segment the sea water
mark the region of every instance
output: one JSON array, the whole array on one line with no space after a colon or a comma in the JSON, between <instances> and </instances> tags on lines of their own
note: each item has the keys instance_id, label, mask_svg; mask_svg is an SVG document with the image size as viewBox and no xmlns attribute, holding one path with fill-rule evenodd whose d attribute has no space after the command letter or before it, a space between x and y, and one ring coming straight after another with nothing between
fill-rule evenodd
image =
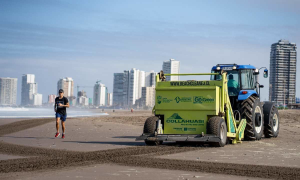
<instances>
[{"instance_id":1,"label":"sea water","mask_svg":"<svg viewBox=\"0 0 300 180\"><path fill-rule=\"evenodd\" d=\"M42 118L55 117L55 113L53 108L20 108L4 107L0 107L0 119L7 118ZM106 113L98 113L87 110L77 109L68 108L70 109L67 109L67 117L83 117L96 116L109 115Z\"/></svg>"}]
</instances>

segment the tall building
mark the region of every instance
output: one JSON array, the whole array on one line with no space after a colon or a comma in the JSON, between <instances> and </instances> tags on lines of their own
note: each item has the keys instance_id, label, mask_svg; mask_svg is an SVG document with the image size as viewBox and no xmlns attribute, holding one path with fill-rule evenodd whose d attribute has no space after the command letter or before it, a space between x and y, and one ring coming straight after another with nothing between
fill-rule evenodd
<instances>
[{"instance_id":1,"label":"tall building","mask_svg":"<svg viewBox=\"0 0 300 180\"><path fill-rule=\"evenodd\" d=\"M37 83L35 81L35 75L33 74L24 74L22 77L22 81L21 98L21 105L25 105L23 106L29 105L33 105L33 94L37 93Z\"/></svg>"},{"instance_id":2,"label":"tall building","mask_svg":"<svg viewBox=\"0 0 300 180\"><path fill-rule=\"evenodd\" d=\"M55 101L56 95L52 94L50 95L48 95L48 103L51 104L55 103Z\"/></svg>"},{"instance_id":3,"label":"tall building","mask_svg":"<svg viewBox=\"0 0 300 180\"><path fill-rule=\"evenodd\" d=\"M157 85L156 84L156 77L157 73L152 70L153 71L147 72L145 74L145 87L149 87Z\"/></svg>"},{"instance_id":4,"label":"tall building","mask_svg":"<svg viewBox=\"0 0 300 180\"><path fill-rule=\"evenodd\" d=\"M150 86L152 87L143 87L142 90L142 95L141 100L142 98L143 107L153 108L155 104L155 86Z\"/></svg>"},{"instance_id":5,"label":"tall building","mask_svg":"<svg viewBox=\"0 0 300 180\"><path fill-rule=\"evenodd\" d=\"M107 106L112 106L113 104L113 93L107 93Z\"/></svg>"},{"instance_id":6,"label":"tall building","mask_svg":"<svg viewBox=\"0 0 300 180\"><path fill-rule=\"evenodd\" d=\"M64 96L66 97L70 97L74 95L74 82L72 78L70 77L64 77L66 78L62 78L58 81L57 86L57 91L58 93L59 89L63 89L64 91Z\"/></svg>"},{"instance_id":7,"label":"tall building","mask_svg":"<svg viewBox=\"0 0 300 180\"><path fill-rule=\"evenodd\" d=\"M142 92L141 94L142 87L145 87L145 72L143 71L138 70L138 69L133 68L130 70L129 77L129 88L128 97L128 106L130 107L135 104L135 101L140 98L141 98Z\"/></svg>"},{"instance_id":8,"label":"tall building","mask_svg":"<svg viewBox=\"0 0 300 180\"><path fill-rule=\"evenodd\" d=\"M31 105L37 106L41 106L42 104L42 94L35 93L34 95L33 93L33 104Z\"/></svg>"},{"instance_id":9,"label":"tall building","mask_svg":"<svg viewBox=\"0 0 300 180\"><path fill-rule=\"evenodd\" d=\"M180 68L180 62L175 60L176 59L171 59L168 61L164 61L163 64L162 68L164 73L167 74L179 74ZM179 76L166 76L166 81L179 81Z\"/></svg>"},{"instance_id":10,"label":"tall building","mask_svg":"<svg viewBox=\"0 0 300 180\"><path fill-rule=\"evenodd\" d=\"M287 40L280 40L276 43L272 44L271 48L270 57L270 77L269 79L270 83L270 87L269 91L270 101L276 102L278 104L284 104L295 103L296 87L296 73L297 55L296 48L297 48L295 43L291 43Z\"/></svg>"},{"instance_id":11,"label":"tall building","mask_svg":"<svg viewBox=\"0 0 300 180\"><path fill-rule=\"evenodd\" d=\"M123 107L128 106L128 102L129 84L129 71L126 71L126 70L122 73L114 73L113 90L113 105L116 106Z\"/></svg>"},{"instance_id":12,"label":"tall building","mask_svg":"<svg viewBox=\"0 0 300 180\"><path fill-rule=\"evenodd\" d=\"M94 86L94 90L93 99L94 106L107 106L107 98L108 100L107 96L108 92L107 94L107 88L104 84L98 83L97 82Z\"/></svg>"},{"instance_id":13,"label":"tall building","mask_svg":"<svg viewBox=\"0 0 300 180\"><path fill-rule=\"evenodd\" d=\"M0 105L16 105L17 95L17 78L12 78L6 77L8 78L0 78Z\"/></svg>"}]
</instances>

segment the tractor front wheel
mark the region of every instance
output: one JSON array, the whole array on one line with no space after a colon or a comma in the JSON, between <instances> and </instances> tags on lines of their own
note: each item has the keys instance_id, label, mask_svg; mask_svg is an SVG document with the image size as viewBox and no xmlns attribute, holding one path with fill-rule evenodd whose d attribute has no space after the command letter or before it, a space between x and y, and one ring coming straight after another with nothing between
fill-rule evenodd
<instances>
[{"instance_id":1,"label":"tractor front wheel","mask_svg":"<svg viewBox=\"0 0 300 180\"><path fill-rule=\"evenodd\" d=\"M258 97L252 96L245 100L241 103L241 114L242 118L245 118L247 123L246 126L244 134L245 140L260 140L262 137L264 129L264 125L263 110L261 103Z\"/></svg>"},{"instance_id":2,"label":"tractor front wheel","mask_svg":"<svg viewBox=\"0 0 300 180\"><path fill-rule=\"evenodd\" d=\"M218 116L213 116L215 117L210 118L208 122L208 129L207 129L209 134L213 134L219 137L220 138L220 142L212 143L213 146L218 147L222 147L226 145L227 141L227 127L225 122L224 119Z\"/></svg>"}]
</instances>

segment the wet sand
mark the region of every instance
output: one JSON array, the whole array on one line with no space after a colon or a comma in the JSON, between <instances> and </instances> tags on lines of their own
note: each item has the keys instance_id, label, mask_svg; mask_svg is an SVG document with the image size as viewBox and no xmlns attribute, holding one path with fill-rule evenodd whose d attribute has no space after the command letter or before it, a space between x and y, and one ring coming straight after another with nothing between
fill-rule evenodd
<instances>
[{"instance_id":1,"label":"wet sand","mask_svg":"<svg viewBox=\"0 0 300 180\"><path fill-rule=\"evenodd\" d=\"M148 111L136 111L132 113L125 111L109 112L110 116L67 119L67 131L65 139L58 138L54 140L55 124L54 119L38 119L19 121L0 126L0 179L37 179L41 176L45 179L68 178L95 179L149 179L153 178L160 179L230 179L253 179L257 178L288 179L300 179L300 156L299 152L300 142L299 130L300 126L299 110L280 111L281 120L279 137L272 139L262 139L261 141L247 142L237 145L228 145L223 148L217 148L190 146L180 146L174 143L170 143L157 147L145 146L143 142L136 142L134 138L142 133L142 128L144 120L152 114Z\"/></svg>"}]
</instances>

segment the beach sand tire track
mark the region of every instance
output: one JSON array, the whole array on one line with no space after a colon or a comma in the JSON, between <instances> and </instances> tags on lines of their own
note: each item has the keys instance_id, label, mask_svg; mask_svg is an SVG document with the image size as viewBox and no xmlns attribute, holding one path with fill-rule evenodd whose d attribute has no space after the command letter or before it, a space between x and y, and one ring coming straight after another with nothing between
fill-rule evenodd
<instances>
[{"instance_id":1,"label":"beach sand tire track","mask_svg":"<svg viewBox=\"0 0 300 180\"><path fill-rule=\"evenodd\" d=\"M187 147L167 146L169 145L157 146L145 146L106 150L90 152L81 152L41 148L24 146L0 142L0 152L6 154L10 154L28 156L37 156L35 157L5 160L0 161L0 173L21 172L27 172L39 170L58 169L56 168L67 167L84 166L94 164L110 163L128 166L135 166L149 168L154 168L174 170L183 170L197 172L201 172L225 174L241 176L256 177L278 179L300 179L300 168L292 167L282 167L257 165L226 163L213 162L191 161L184 160L166 159L155 158L155 156L165 155L189 151L200 150L204 151L210 148ZM49 122L53 122L53 119L36 119L32 120L29 120L17 122L0 126L0 134L1 136L41 125ZM146 153L148 157L144 157Z\"/></svg>"}]
</instances>

